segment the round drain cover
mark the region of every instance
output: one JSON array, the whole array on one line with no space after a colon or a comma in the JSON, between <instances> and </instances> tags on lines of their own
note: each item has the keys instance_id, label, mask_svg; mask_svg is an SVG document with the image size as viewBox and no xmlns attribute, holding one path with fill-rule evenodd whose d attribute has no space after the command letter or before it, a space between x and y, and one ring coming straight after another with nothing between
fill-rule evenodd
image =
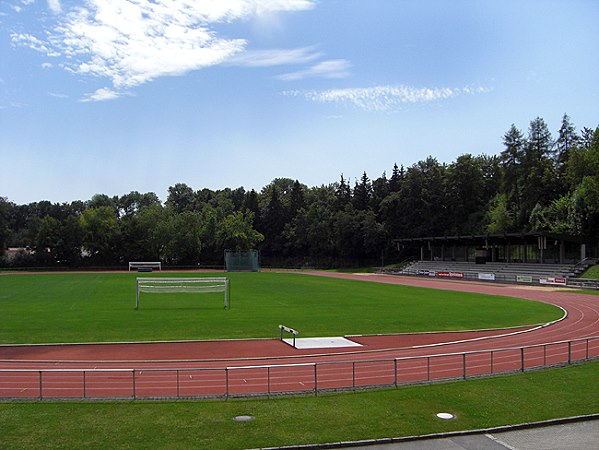
<instances>
[{"instance_id":1,"label":"round drain cover","mask_svg":"<svg viewBox=\"0 0 599 450\"><path fill-rule=\"evenodd\" d=\"M454 415L450 413L437 413L436 416L441 419L445 420L449 420L454 418Z\"/></svg>"},{"instance_id":2,"label":"round drain cover","mask_svg":"<svg viewBox=\"0 0 599 450\"><path fill-rule=\"evenodd\" d=\"M234 421L239 422L245 422L252 421L256 418L253 416L245 415L241 415L233 418Z\"/></svg>"}]
</instances>

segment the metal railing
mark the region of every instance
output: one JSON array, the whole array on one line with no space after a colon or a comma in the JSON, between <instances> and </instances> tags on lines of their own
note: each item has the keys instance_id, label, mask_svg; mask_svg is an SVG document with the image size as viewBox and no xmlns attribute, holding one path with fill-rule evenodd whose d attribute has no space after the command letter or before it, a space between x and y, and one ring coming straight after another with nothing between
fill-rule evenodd
<instances>
[{"instance_id":1,"label":"metal railing","mask_svg":"<svg viewBox=\"0 0 599 450\"><path fill-rule=\"evenodd\" d=\"M517 372L549 367L568 365L599 358L599 336L520 347L384 359L252 366L238 366L214 368L74 369L0 369L0 399L162 399L221 398L311 393L316 395L320 392L364 389L462 379Z\"/></svg>"},{"instance_id":2,"label":"metal railing","mask_svg":"<svg viewBox=\"0 0 599 450\"><path fill-rule=\"evenodd\" d=\"M567 285L569 287L581 289L599 290L599 280L593 279L572 278L568 278Z\"/></svg>"},{"instance_id":3,"label":"metal railing","mask_svg":"<svg viewBox=\"0 0 599 450\"><path fill-rule=\"evenodd\" d=\"M533 274L524 274L518 275L514 273L496 273L491 270L488 274L493 275L493 279L489 279L480 277L481 274L487 274L487 272L461 271L456 271L463 275L459 277L445 277L434 275L428 275L426 270L409 270L401 271L386 270L379 273L404 276L410 276L423 278L463 280L512 284L521 285L541 285L540 278L545 278L545 275ZM569 287L585 289L599 289L599 280L586 279L562 277L556 277L562 279L564 283L551 283L555 286ZM530 278L527 280L523 279L526 277ZM522 279L518 279L519 275Z\"/></svg>"}]
</instances>

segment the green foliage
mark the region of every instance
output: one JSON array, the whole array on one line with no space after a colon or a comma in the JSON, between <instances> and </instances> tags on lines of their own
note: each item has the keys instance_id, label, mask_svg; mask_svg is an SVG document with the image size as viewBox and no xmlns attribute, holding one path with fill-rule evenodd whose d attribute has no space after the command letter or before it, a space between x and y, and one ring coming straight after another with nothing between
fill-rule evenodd
<instances>
[{"instance_id":1,"label":"green foliage","mask_svg":"<svg viewBox=\"0 0 599 450\"><path fill-rule=\"evenodd\" d=\"M60 221L50 216L45 216L41 223L38 230L36 244L37 255L38 255L40 262L45 263L56 260L58 257L58 251L61 244L61 225Z\"/></svg>"},{"instance_id":2,"label":"green foliage","mask_svg":"<svg viewBox=\"0 0 599 450\"><path fill-rule=\"evenodd\" d=\"M194 211L185 211L180 214L170 216L168 222L164 225L165 233L168 239L164 247L163 259L176 264L192 264L198 261L202 248L202 236L201 232L202 226L202 222L200 214Z\"/></svg>"},{"instance_id":3,"label":"green foliage","mask_svg":"<svg viewBox=\"0 0 599 450\"><path fill-rule=\"evenodd\" d=\"M451 234L462 234L466 233L473 234L480 232L481 216L488 201L485 185L485 175L483 171L483 159L467 154L458 157L456 161L448 166L445 178L445 194L447 198L448 214L448 221L446 225Z\"/></svg>"},{"instance_id":4,"label":"green foliage","mask_svg":"<svg viewBox=\"0 0 599 450\"><path fill-rule=\"evenodd\" d=\"M117 249L117 245L119 233L115 210L110 206L100 206L86 209L79 218L81 228L83 235L83 246L92 257L102 262L109 261Z\"/></svg>"},{"instance_id":5,"label":"green foliage","mask_svg":"<svg viewBox=\"0 0 599 450\"><path fill-rule=\"evenodd\" d=\"M564 234L578 234L576 227L574 204L572 196L569 193L551 202L551 204L545 207L539 204L535 205L530 216L530 223L532 231L543 231Z\"/></svg>"},{"instance_id":6,"label":"green foliage","mask_svg":"<svg viewBox=\"0 0 599 450\"><path fill-rule=\"evenodd\" d=\"M513 227L513 218L508 206L507 198L505 194L498 194L490 203L489 208L486 215L487 223L486 229L488 233L494 234L495 233L503 233L511 231Z\"/></svg>"},{"instance_id":7,"label":"green foliage","mask_svg":"<svg viewBox=\"0 0 599 450\"><path fill-rule=\"evenodd\" d=\"M3 255L5 250L9 235L10 231L9 226L9 209L10 205L6 199L0 196L0 259Z\"/></svg>"},{"instance_id":8,"label":"green foliage","mask_svg":"<svg viewBox=\"0 0 599 450\"><path fill-rule=\"evenodd\" d=\"M353 194L353 205L356 210L364 211L368 210L370 205L370 201L372 197L372 186L370 180L364 171L359 183L356 179L356 182Z\"/></svg>"},{"instance_id":9,"label":"green foliage","mask_svg":"<svg viewBox=\"0 0 599 450\"><path fill-rule=\"evenodd\" d=\"M194 208L195 196L192 188L183 183L178 183L168 188L168 196L166 204L173 208L175 213L179 214L185 211L192 211Z\"/></svg>"},{"instance_id":10,"label":"green foliage","mask_svg":"<svg viewBox=\"0 0 599 450\"><path fill-rule=\"evenodd\" d=\"M581 236L586 236L599 237L599 176L585 176L573 195L572 198L574 213L575 229Z\"/></svg>"},{"instance_id":11,"label":"green foliage","mask_svg":"<svg viewBox=\"0 0 599 450\"><path fill-rule=\"evenodd\" d=\"M238 251L246 251L257 247L259 243L264 240L264 236L253 228L253 213L247 209L245 214L239 211L229 215L221 223L216 234L216 238L219 244L223 248Z\"/></svg>"}]
</instances>

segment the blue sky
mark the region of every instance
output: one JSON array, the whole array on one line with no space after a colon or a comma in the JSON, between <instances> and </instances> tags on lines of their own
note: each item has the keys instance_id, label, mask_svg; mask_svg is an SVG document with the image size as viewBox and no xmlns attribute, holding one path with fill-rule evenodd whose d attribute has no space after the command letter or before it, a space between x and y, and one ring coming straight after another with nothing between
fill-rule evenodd
<instances>
[{"instance_id":1,"label":"blue sky","mask_svg":"<svg viewBox=\"0 0 599 450\"><path fill-rule=\"evenodd\" d=\"M564 113L568 113L578 130L599 125L599 3L595 0L464 1L369 0L1 0L0 13L0 196L19 204L42 200L65 202L88 199L96 193L122 195L134 190L155 193L164 200L169 186L182 181L195 189L237 187L260 189L276 177L288 177L312 186L338 181L341 173L353 183L365 170L372 180L391 170L394 163L410 165L430 155L449 163L462 154L499 154L502 137L513 122L525 133L532 118L544 117L555 137Z\"/></svg>"}]
</instances>

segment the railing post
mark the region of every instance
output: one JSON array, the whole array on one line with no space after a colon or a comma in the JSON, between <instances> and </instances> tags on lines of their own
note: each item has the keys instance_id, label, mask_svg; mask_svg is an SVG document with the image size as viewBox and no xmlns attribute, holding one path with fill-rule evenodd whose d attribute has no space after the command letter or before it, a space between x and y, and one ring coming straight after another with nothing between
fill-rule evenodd
<instances>
[{"instance_id":1,"label":"railing post","mask_svg":"<svg viewBox=\"0 0 599 450\"><path fill-rule=\"evenodd\" d=\"M317 363L314 363L314 392L316 396L318 391L317 388Z\"/></svg>"},{"instance_id":2,"label":"railing post","mask_svg":"<svg viewBox=\"0 0 599 450\"><path fill-rule=\"evenodd\" d=\"M267 369L267 384L268 396L269 398L271 393L270 384L270 366L268 366Z\"/></svg>"},{"instance_id":3,"label":"railing post","mask_svg":"<svg viewBox=\"0 0 599 450\"><path fill-rule=\"evenodd\" d=\"M396 388L398 384L397 373L397 358L395 358L394 361L394 384Z\"/></svg>"},{"instance_id":4,"label":"railing post","mask_svg":"<svg viewBox=\"0 0 599 450\"><path fill-rule=\"evenodd\" d=\"M429 382L431 381L430 376L430 361L431 357L429 356L427 356L427 381Z\"/></svg>"},{"instance_id":5,"label":"railing post","mask_svg":"<svg viewBox=\"0 0 599 450\"><path fill-rule=\"evenodd\" d=\"M525 370L525 364L524 347L521 347L521 371L524 372Z\"/></svg>"},{"instance_id":6,"label":"railing post","mask_svg":"<svg viewBox=\"0 0 599 450\"><path fill-rule=\"evenodd\" d=\"M355 389L355 361L353 361L352 364L352 388Z\"/></svg>"},{"instance_id":7,"label":"railing post","mask_svg":"<svg viewBox=\"0 0 599 450\"><path fill-rule=\"evenodd\" d=\"M132 373L133 391L133 398L135 401L136 397L136 370L134 369L132 369Z\"/></svg>"},{"instance_id":8,"label":"railing post","mask_svg":"<svg viewBox=\"0 0 599 450\"><path fill-rule=\"evenodd\" d=\"M43 399L42 382L42 370L39 370L39 400L41 400Z\"/></svg>"},{"instance_id":9,"label":"railing post","mask_svg":"<svg viewBox=\"0 0 599 450\"><path fill-rule=\"evenodd\" d=\"M226 385L225 398L228 399L229 397L229 371L227 366L225 369L225 379Z\"/></svg>"},{"instance_id":10,"label":"railing post","mask_svg":"<svg viewBox=\"0 0 599 450\"><path fill-rule=\"evenodd\" d=\"M178 399L180 396L180 371L178 368L176 371L176 395Z\"/></svg>"},{"instance_id":11,"label":"railing post","mask_svg":"<svg viewBox=\"0 0 599 450\"><path fill-rule=\"evenodd\" d=\"M568 341L568 365L571 365L571 341Z\"/></svg>"},{"instance_id":12,"label":"railing post","mask_svg":"<svg viewBox=\"0 0 599 450\"><path fill-rule=\"evenodd\" d=\"M547 364L546 362L547 356L547 346L545 343L543 346L544 351L543 362L543 363L544 368Z\"/></svg>"},{"instance_id":13,"label":"railing post","mask_svg":"<svg viewBox=\"0 0 599 450\"><path fill-rule=\"evenodd\" d=\"M86 399L86 372L87 371L83 370L83 398Z\"/></svg>"},{"instance_id":14,"label":"railing post","mask_svg":"<svg viewBox=\"0 0 599 450\"><path fill-rule=\"evenodd\" d=\"M492 349L490 357L491 359L491 374L495 373L494 372L494 352Z\"/></svg>"},{"instance_id":15,"label":"railing post","mask_svg":"<svg viewBox=\"0 0 599 450\"><path fill-rule=\"evenodd\" d=\"M466 380L467 376L466 358L466 353L463 353L463 379Z\"/></svg>"},{"instance_id":16,"label":"railing post","mask_svg":"<svg viewBox=\"0 0 599 450\"><path fill-rule=\"evenodd\" d=\"M589 358L589 338L587 338L586 341L586 358L584 359L588 360Z\"/></svg>"}]
</instances>

